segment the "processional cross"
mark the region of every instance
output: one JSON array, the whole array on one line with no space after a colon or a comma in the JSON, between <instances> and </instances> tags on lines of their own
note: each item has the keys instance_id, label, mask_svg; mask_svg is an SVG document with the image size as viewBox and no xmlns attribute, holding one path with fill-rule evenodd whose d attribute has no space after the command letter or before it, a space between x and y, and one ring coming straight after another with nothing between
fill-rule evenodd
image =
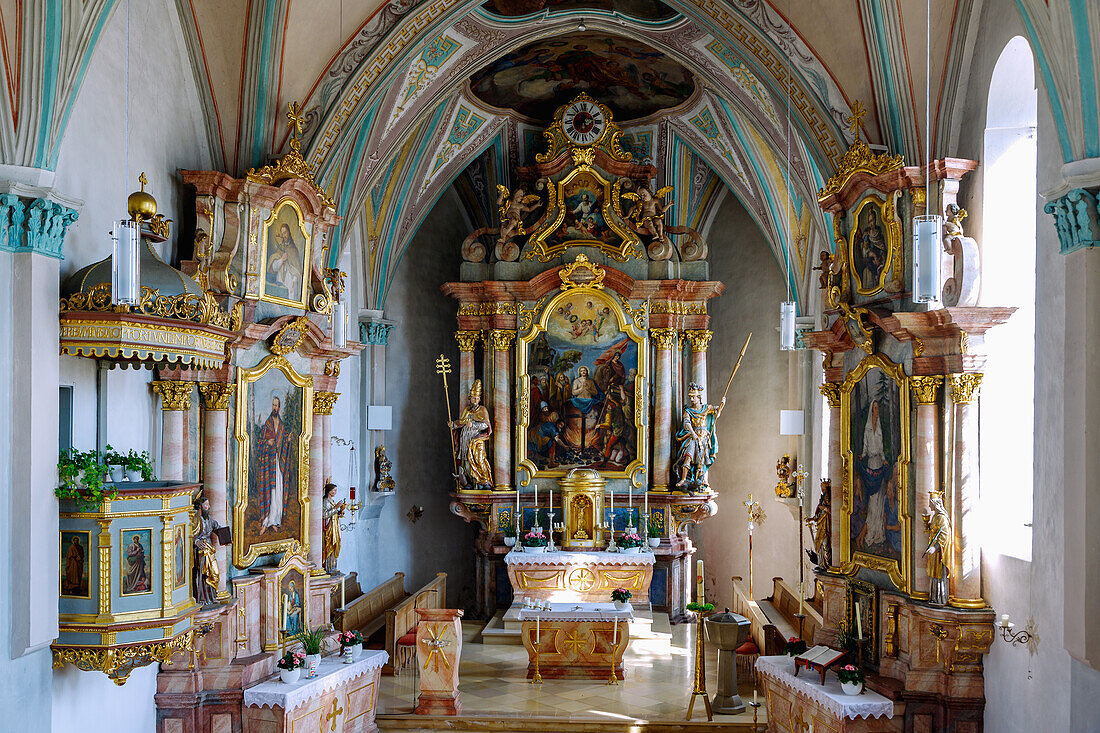
<instances>
[{"instance_id":1,"label":"processional cross","mask_svg":"<svg viewBox=\"0 0 1100 733\"><path fill-rule=\"evenodd\" d=\"M861 101L857 99L852 103L852 115L844 119L845 124L847 125L854 139L859 139L859 128L862 118L867 114L867 110Z\"/></svg>"},{"instance_id":2,"label":"processional cross","mask_svg":"<svg viewBox=\"0 0 1100 733\"><path fill-rule=\"evenodd\" d=\"M296 151L300 149L300 136L303 134L305 121L301 105L296 101L288 104L288 110L287 117L289 121L288 126L291 132L291 137L290 144L292 149Z\"/></svg>"},{"instance_id":3,"label":"processional cross","mask_svg":"<svg viewBox=\"0 0 1100 733\"><path fill-rule=\"evenodd\" d=\"M759 502L753 499L752 494L749 493L746 501L742 502L746 508L748 513L749 547L749 570L748 574L749 586L749 598L753 601L752 540L752 533L755 525L762 523L765 518L765 513Z\"/></svg>"}]
</instances>

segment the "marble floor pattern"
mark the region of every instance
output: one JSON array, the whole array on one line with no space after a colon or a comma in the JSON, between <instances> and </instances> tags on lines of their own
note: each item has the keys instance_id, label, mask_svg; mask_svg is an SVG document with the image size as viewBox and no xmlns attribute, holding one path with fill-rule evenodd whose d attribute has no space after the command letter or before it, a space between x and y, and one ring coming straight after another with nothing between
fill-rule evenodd
<instances>
[{"instance_id":1,"label":"marble floor pattern","mask_svg":"<svg viewBox=\"0 0 1100 733\"><path fill-rule=\"evenodd\" d=\"M617 685L587 680L545 680L541 685L531 684L526 678L527 655L522 646L481 644L478 640L482 622L464 622L462 656L460 664L460 690L464 716L537 717L567 718L579 721L685 721L693 679L694 624L672 626L670 632L650 634L651 638L633 638L625 655L626 679ZM379 725L385 731L384 716L405 716L413 713L418 681L414 661L397 677L382 676L378 706ZM717 651L707 643L707 689L712 699L716 688ZM752 722L752 709L748 706L745 713L734 715L714 715L714 723ZM694 706L692 722L706 722L705 708L700 697ZM745 701L752 701L753 689L751 684L738 690ZM761 707L758 718L761 730L765 729L765 708Z\"/></svg>"}]
</instances>

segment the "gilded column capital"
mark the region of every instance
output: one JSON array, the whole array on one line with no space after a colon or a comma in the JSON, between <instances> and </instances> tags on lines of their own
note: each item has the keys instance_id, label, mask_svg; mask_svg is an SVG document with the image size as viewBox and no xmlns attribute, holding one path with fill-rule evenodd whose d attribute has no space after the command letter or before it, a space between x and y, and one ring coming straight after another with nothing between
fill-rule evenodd
<instances>
[{"instance_id":1,"label":"gilded column capital","mask_svg":"<svg viewBox=\"0 0 1100 733\"><path fill-rule=\"evenodd\" d=\"M235 393L235 384L227 383L205 382L198 384L198 388L203 400L203 405L207 411L224 411L228 409L230 400Z\"/></svg>"},{"instance_id":2,"label":"gilded column capital","mask_svg":"<svg viewBox=\"0 0 1100 733\"><path fill-rule=\"evenodd\" d=\"M829 406L835 408L840 407L840 390L838 384L828 382L820 385L819 389L822 395L825 396L828 402Z\"/></svg>"},{"instance_id":3,"label":"gilded column capital","mask_svg":"<svg viewBox=\"0 0 1100 733\"><path fill-rule=\"evenodd\" d=\"M650 335L654 342L657 349L664 350L668 350L672 348L676 341L677 335L677 330L670 328L656 328L650 330Z\"/></svg>"},{"instance_id":4,"label":"gilded column capital","mask_svg":"<svg viewBox=\"0 0 1100 733\"><path fill-rule=\"evenodd\" d=\"M706 329L689 329L681 332L681 336L689 342L693 352L706 352L713 335L713 331Z\"/></svg>"},{"instance_id":5,"label":"gilded column capital","mask_svg":"<svg viewBox=\"0 0 1100 733\"><path fill-rule=\"evenodd\" d=\"M924 405L935 404L937 397L937 391L939 386L943 384L943 376L915 376L910 378L911 392L918 405Z\"/></svg>"},{"instance_id":6,"label":"gilded column capital","mask_svg":"<svg viewBox=\"0 0 1100 733\"><path fill-rule=\"evenodd\" d=\"M475 350L477 342L482 338L481 332L477 330L460 330L455 332L455 337L459 345L460 352L465 353L471 353Z\"/></svg>"},{"instance_id":7,"label":"gilded column capital","mask_svg":"<svg viewBox=\"0 0 1100 733\"><path fill-rule=\"evenodd\" d=\"M191 402L192 382L174 381L151 381L152 389L162 398L162 411L182 411L190 408Z\"/></svg>"},{"instance_id":8,"label":"gilded column capital","mask_svg":"<svg viewBox=\"0 0 1100 733\"><path fill-rule=\"evenodd\" d=\"M486 334L486 342L490 349L494 351L509 351L516 336L514 331L500 329L491 329Z\"/></svg>"},{"instance_id":9,"label":"gilded column capital","mask_svg":"<svg viewBox=\"0 0 1100 733\"><path fill-rule=\"evenodd\" d=\"M983 375L983 373L961 373L948 375L953 402L957 404L972 403L978 396Z\"/></svg>"},{"instance_id":10,"label":"gilded column capital","mask_svg":"<svg viewBox=\"0 0 1100 733\"><path fill-rule=\"evenodd\" d=\"M314 414L327 415L331 415L334 406L341 393L322 391L315 391L313 395L313 410Z\"/></svg>"}]
</instances>

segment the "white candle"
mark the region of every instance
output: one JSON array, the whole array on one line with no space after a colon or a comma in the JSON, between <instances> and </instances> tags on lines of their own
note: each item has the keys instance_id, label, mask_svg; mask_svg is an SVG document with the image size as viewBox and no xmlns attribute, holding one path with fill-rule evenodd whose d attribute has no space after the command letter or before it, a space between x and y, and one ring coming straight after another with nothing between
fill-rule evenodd
<instances>
[{"instance_id":1,"label":"white candle","mask_svg":"<svg viewBox=\"0 0 1100 733\"><path fill-rule=\"evenodd\" d=\"M803 583L800 582L799 589L799 616L803 615L804 594Z\"/></svg>"},{"instance_id":2,"label":"white candle","mask_svg":"<svg viewBox=\"0 0 1100 733\"><path fill-rule=\"evenodd\" d=\"M611 489L610 500L611 519L610 523L611 527L611 531L614 532L614 493L613 488Z\"/></svg>"},{"instance_id":3,"label":"white candle","mask_svg":"<svg viewBox=\"0 0 1100 733\"><path fill-rule=\"evenodd\" d=\"M648 507L648 487L644 494L644 506L643 513L646 515L648 523L648 514L649 516ZM648 533L648 526L647 528L647 535Z\"/></svg>"},{"instance_id":4,"label":"white candle","mask_svg":"<svg viewBox=\"0 0 1100 733\"><path fill-rule=\"evenodd\" d=\"M631 484L628 489L628 510L632 509L632 491L633 485ZM629 511L627 515L632 516Z\"/></svg>"},{"instance_id":5,"label":"white candle","mask_svg":"<svg viewBox=\"0 0 1100 733\"><path fill-rule=\"evenodd\" d=\"M754 706L758 705L758 693L757 689L754 688L753 695L753 704Z\"/></svg>"},{"instance_id":6,"label":"white candle","mask_svg":"<svg viewBox=\"0 0 1100 733\"><path fill-rule=\"evenodd\" d=\"M538 491L537 482L534 485L534 500L536 523L536 527L538 523L538 517L537 513L538 507Z\"/></svg>"},{"instance_id":7,"label":"white candle","mask_svg":"<svg viewBox=\"0 0 1100 733\"><path fill-rule=\"evenodd\" d=\"M1010 617L1009 614L1003 614L1002 613L1001 618L1002 625L1007 625Z\"/></svg>"},{"instance_id":8,"label":"white candle","mask_svg":"<svg viewBox=\"0 0 1100 733\"><path fill-rule=\"evenodd\" d=\"M540 616L536 615L536 645L538 645L540 641L541 637L540 628Z\"/></svg>"},{"instance_id":9,"label":"white candle","mask_svg":"<svg viewBox=\"0 0 1100 733\"><path fill-rule=\"evenodd\" d=\"M613 644L613 646L617 644L617 634L618 616L614 620Z\"/></svg>"},{"instance_id":10,"label":"white candle","mask_svg":"<svg viewBox=\"0 0 1100 733\"><path fill-rule=\"evenodd\" d=\"M549 494L549 511L551 515L553 512L553 491L551 487ZM553 527L553 521L551 516L548 520L552 530Z\"/></svg>"},{"instance_id":11,"label":"white candle","mask_svg":"<svg viewBox=\"0 0 1100 733\"><path fill-rule=\"evenodd\" d=\"M705 603L703 565L703 560L697 560L697 602L701 604Z\"/></svg>"},{"instance_id":12,"label":"white candle","mask_svg":"<svg viewBox=\"0 0 1100 733\"><path fill-rule=\"evenodd\" d=\"M857 604L855 608L855 615L857 635L857 639L863 639L861 620L860 606Z\"/></svg>"},{"instance_id":13,"label":"white candle","mask_svg":"<svg viewBox=\"0 0 1100 733\"><path fill-rule=\"evenodd\" d=\"M514 524L517 538L519 535L521 530L520 507L520 490L517 482L516 497L516 507L514 520Z\"/></svg>"}]
</instances>

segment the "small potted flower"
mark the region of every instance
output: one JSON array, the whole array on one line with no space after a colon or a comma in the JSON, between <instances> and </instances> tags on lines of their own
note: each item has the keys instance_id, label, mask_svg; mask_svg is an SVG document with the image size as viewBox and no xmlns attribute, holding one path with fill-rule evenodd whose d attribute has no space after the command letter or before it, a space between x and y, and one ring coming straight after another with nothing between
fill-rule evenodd
<instances>
[{"instance_id":1,"label":"small potted flower","mask_svg":"<svg viewBox=\"0 0 1100 733\"><path fill-rule=\"evenodd\" d=\"M611 597L614 602L615 609L619 611L626 611L629 607L629 600L632 596L631 591L621 588L616 588L611 593Z\"/></svg>"},{"instance_id":2,"label":"small potted flower","mask_svg":"<svg viewBox=\"0 0 1100 733\"><path fill-rule=\"evenodd\" d=\"M276 663L280 671L280 678L282 682L290 684L300 681L301 669L305 663L305 656L302 652L294 651L289 651Z\"/></svg>"},{"instance_id":3,"label":"small potted flower","mask_svg":"<svg viewBox=\"0 0 1100 733\"><path fill-rule=\"evenodd\" d=\"M655 513L651 513L647 519L647 542L650 548L658 548L661 543L661 536L663 532L662 522L663 518L663 514Z\"/></svg>"},{"instance_id":4,"label":"small potted flower","mask_svg":"<svg viewBox=\"0 0 1100 733\"><path fill-rule=\"evenodd\" d=\"M513 547L516 543L516 534L514 522L509 519L499 521L499 529L503 536L503 541L506 547Z\"/></svg>"},{"instance_id":5,"label":"small potted flower","mask_svg":"<svg viewBox=\"0 0 1100 733\"><path fill-rule=\"evenodd\" d=\"M841 684L843 692L848 695L857 695L862 692L864 684L864 675L861 669L857 666L851 664L847 664L837 670L837 676Z\"/></svg>"},{"instance_id":6,"label":"small potted flower","mask_svg":"<svg viewBox=\"0 0 1100 733\"><path fill-rule=\"evenodd\" d=\"M55 490L56 496L61 499L72 499L79 511L97 511L105 499L113 499L118 495L116 486L107 487L104 477L106 469L100 462L100 454L94 450L85 451L73 450L66 454L60 454L57 466L60 484Z\"/></svg>"},{"instance_id":7,"label":"small potted flower","mask_svg":"<svg viewBox=\"0 0 1100 733\"><path fill-rule=\"evenodd\" d=\"M363 638L359 631L354 629L341 632L338 637L342 652L345 664L352 664L362 649Z\"/></svg>"},{"instance_id":8,"label":"small potted flower","mask_svg":"<svg viewBox=\"0 0 1100 733\"><path fill-rule=\"evenodd\" d=\"M623 534L619 541L619 545L623 552L633 554L639 554L643 541L637 533L629 530L634 528L628 528L628 531Z\"/></svg>"},{"instance_id":9,"label":"small potted flower","mask_svg":"<svg viewBox=\"0 0 1100 733\"><path fill-rule=\"evenodd\" d=\"M806 642L800 638L792 636L787 640L786 649L786 653L788 656L795 657L807 651L808 646Z\"/></svg>"},{"instance_id":10,"label":"small potted flower","mask_svg":"<svg viewBox=\"0 0 1100 733\"><path fill-rule=\"evenodd\" d=\"M545 552L549 540L540 527L534 527L521 536L521 542L525 552Z\"/></svg>"}]
</instances>

